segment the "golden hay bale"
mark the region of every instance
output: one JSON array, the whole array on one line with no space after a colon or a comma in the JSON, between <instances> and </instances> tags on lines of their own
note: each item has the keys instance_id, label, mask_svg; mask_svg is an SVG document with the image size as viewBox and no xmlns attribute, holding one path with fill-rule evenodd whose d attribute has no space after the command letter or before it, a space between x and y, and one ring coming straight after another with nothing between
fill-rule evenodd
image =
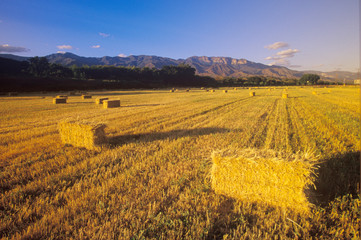
<instances>
[{"instance_id":1,"label":"golden hay bale","mask_svg":"<svg viewBox=\"0 0 361 240\"><path fill-rule=\"evenodd\" d=\"M96 98L96 99L95 103L98 104L103 104L103 101L110 99L108 98Z\"/></svg>"},{"instance_id":2,"label":"golden hay bale","mask_svg":"<svg viewBox=\"0 0 361 240\"><path fill-rule=\"evenodd\" d=\"M328 90L328 93L332 93L332 91L330 90Z\"/></svg>"},{"instance_id":3,"label":"golden hay bale","mask_svg":"<svg viewBox=\"0 0 361 240\"><path fill-rule=\"evenodd\" d=\"M213 88L211 91L212 93L216 91L214 90Z\"/></svg>"},{"instance_id":4,"label":"golden hay bale","mask_svg":"<svg viewBox=\"0 0 361 240\"><path fill-rule=\"evenodd\" d=\"M268 91L271 91L270 87L269 89L268 87Z\"/></svg>"},{"instance_id":5,"label":"golden hay bale","mask_svg":"<svg viewBox=\"0 0 361 240\"><path fill-rule=\"evenodd\" d=\"M81 95L82 99L91 99L93 97L90 95L82 95L82 97Z\"/></svg>"},{"instance_id":6,"label":"golden hay bale","mask_svg":"<svg viewBox=\"0 0 361 240\"><path fill-rule=\"evenodd\" d=\"M171 88L170 92L174 92L173 88L172 90Z\"/></svg>"},{"instance_id":7,"label":"golden hay bale","mask_svg":"<svg viewBox=\"0 0 361 240\"><path fill-rule=\"evenodd\" d=\"M85 122L69 121L65 121L58 124L58 127L62 142L65 144L69 144L78 147L84 147L91 150L98 150L102 144L106 143L106 136L104 132L105 124L101 124Z\"/></svg>"},{"instance_id":8,"label":"golden hay bale","mask_svg":"<svg viewBox=\"0 0 361 240\"><path fill-rule=\"evenodd\" d=\"M272 206L301 213L308 213L310 205L305 195L304 191L308 186L313 185L313 165L306 155L282 155L270 150L262 150L247 149L231 154L222 152L218 152L212 154L211 183L212 187L217 194L222 194L236 199L242 201L253 202Z\"/></svg>"},{"instance_id":9,"label":"golden hay bale","mask_svg":"<svg viewBox=\"0 0 361 240\"><path fill-rule=\"evenodd\" d=\"M103 107L106 108L113 108L120 107L120 100L104 100L103 103Z\"/></svg>"},{"instance_id":10,"label":"golden hay bale","mask_svg":"<svg viewBox=\"0 0 361 240\"><path fill-rule=\"evenodd\" d=\"M227 93L229 91L227 90L223 90L224 93Z\"/></svg>"},{"instance_id":11,"label":"golden hay bale","mask_svg":"<svg viewBox=\"0 0 361 240\"><path fill-rule=\"evenodd\" d=\"M185 92L189 92L189 89L186 89Z\"/></svg>"},{"instance_id":12,"label":"golden hay bale","mask_svg":"<svg viewBox=\"0 0 361 240\"><path fill-rule=\"evenodd\" d=\"M249 88L249 90L252 90L252 88Z\"/></svg>"},{"instance_id":13,"label":"golden hay bale","mask_svg":"<svg viewBox=\"0 0 361 240\"><path fill-rule=\"evenodd\" d=\"M313 91L312 94L317 95L317 92L315 91Z\"/></svg>"},{"instance_id":14,"label":"golden hay bale","mask_svg":"<svg viewBox=\"0 0 361 240\"><path fill-rule=\"evenodd\" d=\"M282 98L288 98L288 93L283 93L282 96Z\"/></svg>"},{"instance_id":15,"label":"golden hay bale","mask_svg":"<svg viewBox=\"0 0 361 240\"><path fill-rule=\"evenodd\" d=\"M67 99L69 97L66 95L57 95L56 98L63 98Z\"/></svg>"},{"instance_id":16,"label":"golden hay bale","mask_svg":"<svg viewBox=\"0 0 361 240\"><path fill-rule=\"evenodd\" d=\"M239 90L236 88L234 88L234 90Z\"/></svg>"},{"instance_id":17,"label":"golden hay bale","mask_svg":"<svg viewBox=\"0 0 361 240\"><path fill-rule=\"evenodd\" d=\"M250 92L249 95L251 96L255 96L255 92Z\"/></svg>"},{"instance_id":18,"label":"golden hay bale","mask_svg":"<svg viewBox=\"0 0 361 240\"><path fill-rule=\"evenodd\" d=\"M67 98L53 98L53 104L58 104L67 103Z\"/></svg>"}]
</instances>

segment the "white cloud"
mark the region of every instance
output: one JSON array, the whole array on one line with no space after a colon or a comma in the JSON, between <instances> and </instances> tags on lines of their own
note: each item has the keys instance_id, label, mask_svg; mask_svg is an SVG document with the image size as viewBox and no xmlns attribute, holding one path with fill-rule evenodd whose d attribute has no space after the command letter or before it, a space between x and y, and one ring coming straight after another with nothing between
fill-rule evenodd
<instances>
[{"instance_id":1,"label":"white cloud","mask_svg":"<svg viewBox=\"0 0 361 240\"><path fill-rule=\"evenodd\" d=\"M110 36L110 34L106 34L106 33L99 32L99 35L105 38Z\"/></svg>"},{"instance_id":2,"label":"white cloud","mask_svg":"<svg viewBox=\"0 0 361 240\"><path fill-rule=\"evenodd\" d=\"M7 44L2 44L4 45L0 45L0 52L26 52L30 51L29 49L22 47L11 46Z\"/></svg>"},{"instance_id":3,"label":"white cloud","mask_svg":"<svg viewBox=\"0 0 361 240\"><path fill-rule=\"evenodd\" d=\"M69 45L60 45L56 47L59 49L73 49L73 47Z\"/></svg>"},{"instance_id":4,"label":"white cloud","mask_svg":"<svg viewBox=\"0 0 361 240\"><path fill-rule=\"evenodd\" d=\"M120 53L119 55L118 53L118 57L128 57L124 54Z\"/></svg>"},{"instance_id":5,"label":"white cloud","mask_svg":"<svg viewBox=\"0 0 361 240\"><path fill-rule=\"evenodd\" d=\"M266 46L264 47L271 50L272 49L277 49L287 47L289 46L289 44L285 42L276 42L274 43Z\"/></svg>"},{"instance_id":6,"label":"white cloud","mask_svg":"<svg viewBox=\"0 0 361 240\"><path fill-rule=\"evenodd\" d=\"M281 51L280 51L275 54L277 55L270 56L265 58L265 60L273 60L275 61L267 65L273 66L272 65L284 66L287 67L291 67L296 68L301 66L297 65L293 65L291 64L289 59L295 56L295 54L299 52L299 50L297 49L289 49Z\"/></svg>"},{"instance_id":7,"label":"white cloud","mask_svg":"<svg viewBox=\"0 0 361 240\"><path fill-rule=\"evenodd\" d=\"M288 50L284 50L277 53L277 55L281 57L282 58L287 58L294 57L295 53L299 52L299 50L297 49L286 49Z\"/></svg>"},{"instance_id":8,"label":"white cloud","mask_svg":"<svg viewBox=\"0 0 361 240\"><path fill-rule=\"evenodd\" d=\"M94 45L92 46L90 47L92 48L96 48L94 49L100 48L100 45Z\"/></svg>"},{"instance_id":9,"label":"white cloud","mask_svg":"<svg viewBox=\"0 0 361 240\"><path fill-rule=\"evenodd\" d=\"M63 54L67 53L64 51L57 51L57 53Z\"/></svg>"}]
</instances>

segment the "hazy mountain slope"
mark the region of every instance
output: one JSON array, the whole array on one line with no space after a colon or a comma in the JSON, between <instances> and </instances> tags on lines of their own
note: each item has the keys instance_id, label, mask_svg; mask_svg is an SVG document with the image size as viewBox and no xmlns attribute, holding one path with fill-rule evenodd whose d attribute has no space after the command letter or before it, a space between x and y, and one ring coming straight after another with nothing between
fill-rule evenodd
<instances>
[{"instance_id":1,"label":"hazy mountain slope","mask_svg":"<svg viewBox=\"0 0 361 240\"><path fill-rule=\"evenodd\" d=\"M101 57L84 57L76 55L72 53L58 53L45 56L51 63L61 64L65 66L70 66L74 65L81 66L86 65L90 66L95 65L111 65L115 66L138 67L161 68L164 66L171 65L188 64L195 68L197 74L202 75L216 77L245 77L255 75L259 75L268 77L283 78L299 78L305 73L312 73L319 74L323 80L334 80L350 82L360 77L356 73L341 71L330 72L308 71L299 71L291 70L285 67L277 66L269 66L264 64L252 62L245 59L236 59L228 57L219 57L193 56L186 59L175 59L163 57L145 55L121 57L111 57L107 56ZM0 54L0 57L21 61L28 60L30 57L23 57L10 54Z\"/></svg>"}]
</instances>

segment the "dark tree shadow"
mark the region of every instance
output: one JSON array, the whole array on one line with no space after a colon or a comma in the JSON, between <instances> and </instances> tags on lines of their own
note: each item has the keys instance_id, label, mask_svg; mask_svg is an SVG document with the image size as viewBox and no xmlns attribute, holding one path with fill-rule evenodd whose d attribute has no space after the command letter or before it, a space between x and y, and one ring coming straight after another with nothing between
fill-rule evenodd
<instances>
[{"instance_id":1,"label":"dark tree shadow","mask_svg":"<svg viewBox=\"0 0 361 240\"><path fill-rule=\"evenodd\" d=\"M138 134L117 135L108 137L107 141L110 147L114 147L129 143L140 142L150 142L158 140L171 139L175 139L185 137L200 136L218 133L222 133L229 132L229 129L221 128L199 128L195 129L189 129L175 130L164 132L154 132Z\"/></svg>"},{"instance_id":2,"label":"dark tree shadow","mask_svg":"<svg viewBox=\"0 0 361 240\"><path fill-rule=\"evenodd\" d=\"M348 194L355 196L360 193L360 152L349 152L347 153L333 156L329 158L323 160L317 167L316 173L315 190L310 191L309 197L309 201L314 204L322 206L326 205L335 198L341 196Z\"/></svg>"}]
</instances>

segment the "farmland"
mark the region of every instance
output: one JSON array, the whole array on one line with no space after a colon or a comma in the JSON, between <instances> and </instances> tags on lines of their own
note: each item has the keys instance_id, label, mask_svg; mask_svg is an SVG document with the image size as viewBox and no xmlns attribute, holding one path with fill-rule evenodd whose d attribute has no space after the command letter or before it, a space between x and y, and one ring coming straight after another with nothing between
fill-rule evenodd
<instances>
[{"instance_id":1,"label":"farmland","mask_svg":"<svg viewBox=\"0 0 361 240\"><path fill-rule=\"evenodd\" d=\"M358 239L360 219L359 179L360 139L360 91L355 87L303 88L290 87L287 98L281 98L284 88L278 87L270 90L266 88L252 89L257 95L250 97L248 89L209 92L199 89L173 91L165 90L148 90L89 92L94 96L120 99L121 107L106 109L94 103L94 99L83 99L79 96L69 96L66 104L52 104L52 94L30 94L0 98L0 237L6 239L24 239L37 238L60 239L234 239L302 238L337 238ZM294 154L306 154L314 160L315 183L316 189L305 190L311 205L311 214L304 216L292 211L257 202L237 200L214 192L211 187L212 152L221 151L243 151L270 151L283 156ZM59 122L70 118L107 124L105 131L108 138L108 144L98 151L84 149L62 144L57 127Z\"/></svg>"}]
</instances>

